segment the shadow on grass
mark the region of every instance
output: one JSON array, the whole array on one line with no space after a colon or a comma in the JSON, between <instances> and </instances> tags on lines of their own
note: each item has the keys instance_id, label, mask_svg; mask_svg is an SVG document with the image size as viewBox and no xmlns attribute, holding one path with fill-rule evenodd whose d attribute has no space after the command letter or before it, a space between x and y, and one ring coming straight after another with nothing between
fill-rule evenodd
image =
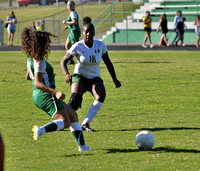
<instances>
[{"instance_id":1,"label":"shadow on grass","mask_svg":"<svg viewBox=\"0 0 200 171\"><path fill-rule=\"evenodd\" d=\"M81 153L83 154L76 154L66 155L63 157L75 157L86 156L95 155L93 154L87 154Z\"/></svg>"},{"instance_id":2,"label":"shadow on grass","mask_svg":"<svg viewBox=\"0 0 200 171\"><path fill-rule=\"evenodd\" d=\"M135 63L148 64L153 64L156 63L154 64L165 63L175 63L173 62L164 62L166 61L162 62L151 61L147 61L135 62L130 62L132 61L126 62L123 61L119 62L111 62L113 63L117 63L115 64L120 63L127 63L125 64Z\"/></svg>"},{"instance_id":3,"label":"shadow on grass","mask_svg":"<svg viewBox=\"0 0 200 171\"><path fill-rule=\"evenodd\" d=\"M200 130L200 128L194 127L176 127L164 128L160 127L162 128L156 127L158 128L145 128L133 129L135 128L131 129L124 129L116 130L118 129L114 130L95 130L99 132L103 131L102 132L106 131L104 132L109 131L107 132L112 131L141 131L145 130L154 132L159 131L173 130L177 131L175 130Z\"/></svg>"},{"instance_id":4,"label":"shadow on grass","mask_svg":"<svg viewBox=\"0 0 200 171\"><path fill-rule=\"evenodd\" d=\"M106 151L107 154L112 153L126 153L137 152L141 152L145 151L154 152L167 153L165 152L170 153L170 152L175 153L200 153L200 151L195 149L177 149L170 147L157 147L159 148L155 148L151 150L147 150L131 149L106 149L107 153Z\"/></svg>"},{"instance_id":5,"label":"shadow on grass","mask_svg":"<svg viewBox=\"0 0 200 171\"><path fill-rule=\"evenodd\" d=\"M200 128L194 127L175 127L165 128L161 128L157 127L159 128L147 128L133 129L122 129L118 131L131 131L142 130L140 131L145 130L155 132L155 131L159 131L172 130L200 130Z\"/></svg>"},{"instance_id":6,"label":"shadow on grass","mask_svg":"<svg viewBox=\"0 0 200 171\"><path fill-rule=\"evenodd\" d=\"M192 80L199 79L200 77L182 77L178 78L145 78L140 80L148 80L146 81L151 80L160 80L158 81L163 80Z\"/></svg>"}]
</instances>

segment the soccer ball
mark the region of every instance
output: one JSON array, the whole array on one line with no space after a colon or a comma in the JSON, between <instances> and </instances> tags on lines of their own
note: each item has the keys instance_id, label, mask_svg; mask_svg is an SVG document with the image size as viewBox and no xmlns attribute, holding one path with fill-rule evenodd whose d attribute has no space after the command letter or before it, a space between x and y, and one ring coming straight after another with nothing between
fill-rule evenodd
<instances>
[{"instance_id":1,"label":"soccer ball","mask_svg":"<svg viewBox=\"0 0 200 171\"><path fill-rule=\"evenodd\" d=\"M136 136L135 140L136 146L140 149L152 149L153 145L154 147L155 140L153 134L147 131L143 131L139 132Z\"/></svg>"}]
</instances>

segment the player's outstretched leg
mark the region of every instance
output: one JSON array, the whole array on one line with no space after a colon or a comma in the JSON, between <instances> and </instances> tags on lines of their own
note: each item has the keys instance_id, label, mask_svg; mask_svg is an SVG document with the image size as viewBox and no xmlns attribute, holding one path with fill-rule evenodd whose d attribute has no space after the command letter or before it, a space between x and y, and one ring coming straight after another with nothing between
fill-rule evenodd
<instances>
[{"instance_id":1,"label":"player's outstretched leg","mask_svg":"<svg viewBox=\"0 0 200 171\"><path fill-rule=\"evenodd\" d=\"M44 133L49 132L58 131L64 129L65 125L64 121L61 119L57 119L59 120L55 120L52 122L48 123L45 125L41 127L37 126L38 125L33 126L32 130L33 132L33 138L36 142Z\"/></svg>"}]
</instances>

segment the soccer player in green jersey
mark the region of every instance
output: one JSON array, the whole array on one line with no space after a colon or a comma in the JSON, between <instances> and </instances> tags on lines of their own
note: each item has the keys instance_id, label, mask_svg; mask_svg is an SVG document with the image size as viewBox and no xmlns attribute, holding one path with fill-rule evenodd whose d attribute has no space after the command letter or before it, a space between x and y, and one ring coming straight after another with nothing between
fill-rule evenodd
<instances>
[{"instance_id":1,"label":"soccer player in green jersey","mask_svg":"<svg viewBox=\"0 0 200 171\"><path fill-rule=\"evenodd\" d=\"M79 39L81 35L81 33L79 23L79 18L77 12L75 10L75 2L73 1L68 1L67 6L68 10L70 13L70 14L67 19L68 20L63 20L63 24L67 24L68 25L64 27L65 31L67 29L69 29L69 34L66 41L65 47L67 51L68 51L73 44L78 41L79 41ZM74 64L74 62L72 58L70 61L70 64Z\"/></svg>"},{"instance_id":2,"label":"soccer player in green jersey","mask_svg":"<svg viewBox=\"0 0 200 171\"><path fill-rule=\"evenodd\" d=\"M38 140L40 136L47 132L58 131L70 127L71 132L74 136L79 148L79 151L91 150L91 148L85 145L82 129L79 123L77 114L74 110L66 105L62 100L65 99L65 94L55 89L55 76L53 68L46 60L48 56L50 49L50 42L51 44L50 36L55 36L50 33L43 31L35 31L26 28L23 32L21 37L22 41L22 50L26 53L27 57L27 71L26 76L27 80L32 80L33 88L33 94L32 96L34 104L45 112L50 116L55 119L55 120L41 127L37 126L33 126L33 136L34 140Z\"/></svg>"}]
</instances>

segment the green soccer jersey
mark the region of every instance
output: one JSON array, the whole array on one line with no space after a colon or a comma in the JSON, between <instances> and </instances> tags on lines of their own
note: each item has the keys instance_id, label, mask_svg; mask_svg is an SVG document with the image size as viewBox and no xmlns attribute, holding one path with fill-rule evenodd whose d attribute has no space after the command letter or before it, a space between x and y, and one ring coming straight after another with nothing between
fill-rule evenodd
<instances>
[{"instance_id":1,"label":"green soccer jersey","mask_svg":"<svg viewBox=\"0 0 200 171\"><path fill-rule=\"evenodd\" d=\"M77 24L75 25L68 25L69 32L75 34L76 36L76 34L80 35L81 31L80 32L79 19L77 12L75 11L71 11L70 14L67 19L68 22L72 21L72 19L76 19L77 20Z\"/></svg>"},{"instance_id":2,"label":"green soccer jersey","mask_svg":"<svg viewBox=\"0 0 200 171\"><path fill-rule=\"evenodd\" d=\"M47 94L47 93L35 87L34 82L34 74L38 72L41 73L43 73L43 84L54 89L55 89L55 81L54 76L55 78L54 71L54 70L52 66L43 58L42 61L38 61L34 60L32 62L31 58L27 58L27 67L29 74L30 77L32 81L33 87L33 96L40 94Z\"/></svg>"}]
</instances>

